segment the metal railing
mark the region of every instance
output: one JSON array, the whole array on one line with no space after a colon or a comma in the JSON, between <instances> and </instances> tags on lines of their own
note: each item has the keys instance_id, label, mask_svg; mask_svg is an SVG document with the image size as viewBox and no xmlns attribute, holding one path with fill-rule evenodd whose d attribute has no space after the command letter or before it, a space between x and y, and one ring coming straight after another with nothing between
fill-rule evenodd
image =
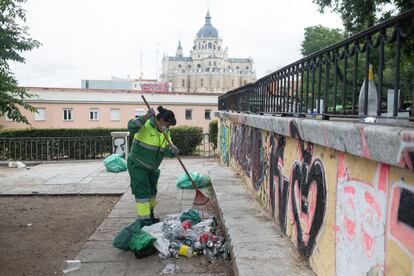
<instances>
[{"instance_id":1,"label":"metal railing","mask_svg":"<svg viewBox=\"0 0 414 276\"><path fill-rule=\"evenodd\" d=\"M36 161L48 161L71 160L101 159L106 157L112 153L112 136L91 136L89 137L31 137L9 138L0 138L0 160L13 160Z\"/></svg>"},{"instance_id":2,"label":"metal railing","mask_svg":"<svg viewBox=\"0 0 414 276\"><path fill-rule=\"evenodd\" d=\"M0 137L0 161L12 160L29 161L48 161L79 160L103 159L112 153L112 136L90 136L88 137L4 137ZM210 140L210 134L206 133L199 144L191 155L206 158L217 156L217 151Z\"/></svg>"},{"instance_id":3,"label":"metal railing","mask_svg":"<svg viewBox=\"0 0 414 276\"><path fill-rule=\"evenodd\" d=\"M318 115L325 119L332 117L358 118L371 117L393 119L404 119L414 120L414 8L398 16L331 46L323 49L278 70L252 83L228 92L219 97L219 110L228 110L242 112L278 114L282 116L289 116L312 117ZM377 94L376 114L368 113L368 101L363 101L363 105L359 106L359 94L363 92L366 100L368 95L368 84L362 88L364 80L368 79L369 65L373 65Z\"/></svg>"}]
</instances>

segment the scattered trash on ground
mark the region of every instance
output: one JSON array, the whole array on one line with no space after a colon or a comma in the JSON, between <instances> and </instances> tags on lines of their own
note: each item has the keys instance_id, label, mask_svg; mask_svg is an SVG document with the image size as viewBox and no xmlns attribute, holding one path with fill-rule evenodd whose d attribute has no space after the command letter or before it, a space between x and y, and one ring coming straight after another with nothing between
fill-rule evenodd
<instances>
[{"instance_id":1,"label":"scattered trash on ground","mask_svg":"<svg viewBox=\"0 0 414 276\"><path fill-rule=\"evenodd\" d=\"M65 263L65 267L63 271L64 274L80 269L81 265L81 261L79 260L66 260Z\"/></svg>"},{"instance_id":2,"label":"scattered trash on ground","mask_svg":"<svg viewBox=\"0 0 414 276\"><path fill-rule=\"evenodd\" d=\"M127 170L127 163L122 154L112 154L107 157L103 161L107 171L114 172L116 173L119 172Z\"/></svg>"},{"instance_id":3,"label":"scattered trash on ground","mask_svg":"<svg viewBox=\"0 0 414 276\"><path fill-rule=\"evenodd\" d=\"M201 173L197 172L189 172L190 175L194 182L198 189L199 188L203 188L208 186L211 185L211 179L210 177L206 175L202 175ZM195 189L192 185L191 181L186 173L182 173L176 180L176 185L178 189Z\"/></svg>"},{"instance_id":4,"label":"scattered trash on ground","mask_svg":"<svg viewBox=\"0 0 414 276\"><path fill-rule=\"evenodd\" d=\"M161 274L173 274L177 271L179 270L179 266L178 266L173 263L168 263L165 267L161 272Z\"/></svg>"},{"instance_id":5,"label":"scattered trash on ground","mask_svg":"<svg viewBox=\"0 0 414 276\"><path fill-rule=\"evenodd\" d=\"M19 161L11 161L13 162L9 162L8 165L9 167L14 168L23 168L27 166L23 163Z\"/></svg>"},{"instance_id":6,"label":"scattered trash on ground","mask_svg":"<svg viewBox=\"0 0 414 276\"><path fill-rule=\"evenodd\" d=\"M137 258L141 258L150 255L151 251L146 249L154 247L159 252L158 256L164 260L171 257L178 258L182 256L188 257L203 256L211 263L214 262L214 258L222 258L228 262L230 257L229 250L224 238L217 234L217 220L213 217L201 221L199 211L195 209L190 209L179 214L171 215L166 216L164 220L155 224L147 225L143 222L138 220L121 230L117 235L113 241L113 245L120 249L126 250L130 249L134 251ZM170 271L166 266L165 271ZM146 236L142 232L149 234Z\"/></svg>"}]
</instances>

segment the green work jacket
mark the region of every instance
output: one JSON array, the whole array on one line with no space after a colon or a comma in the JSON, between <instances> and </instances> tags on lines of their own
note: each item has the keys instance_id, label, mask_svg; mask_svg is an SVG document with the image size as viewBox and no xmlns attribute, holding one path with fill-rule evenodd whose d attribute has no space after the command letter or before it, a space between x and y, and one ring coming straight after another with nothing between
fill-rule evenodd
<instances>
[{"instance_id":1,"label":"green work jacket","mask_svg":"<svg viewBox=\"0 0 414 276\"><path fill-rule=\"evenodd\" d=\"M128 122L128 129L134 137L128 158L131 158L136 164L149 171L155 171L159 166L165 156L174 157L174 154L170 150L168 143L163 134L156 128L154 116L152 117L145 122L144 121L144 116L138 116L135 120L133 119ZM170 132L167 130L167 135L171 142Z\"/></svg>"}]
</instances>

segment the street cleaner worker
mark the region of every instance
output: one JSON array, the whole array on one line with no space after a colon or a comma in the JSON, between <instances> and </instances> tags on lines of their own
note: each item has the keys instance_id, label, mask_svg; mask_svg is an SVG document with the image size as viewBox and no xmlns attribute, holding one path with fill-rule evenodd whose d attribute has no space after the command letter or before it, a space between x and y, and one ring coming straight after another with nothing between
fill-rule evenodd
<instances>
[{"instance_id":1,"label":"street cleaner worker","mask_svg":"<svg viewBox=\"0 0 414 276\"><path fill-rule=\"evenodd\" d=\"M175 114L171 111L160 106L156 109L160 112L156 116L159 130L155 123L155 113L153 109L149 109L145 115L139 116L135 119L131 119L128 123L128 129L134 137L131 150L128 157L128 170L130 177L130 184L132 192L135 197L136 210L138 219L143 220L144 224L149 225L160 221L154 215L155 200L157 192L157 185L160 174L159 166L165 156L172 157L178 154L178 148L174 145L169 145L162 132L163 130L171 141L169 127L176 124Z\"/></svg>"}]
</instances>

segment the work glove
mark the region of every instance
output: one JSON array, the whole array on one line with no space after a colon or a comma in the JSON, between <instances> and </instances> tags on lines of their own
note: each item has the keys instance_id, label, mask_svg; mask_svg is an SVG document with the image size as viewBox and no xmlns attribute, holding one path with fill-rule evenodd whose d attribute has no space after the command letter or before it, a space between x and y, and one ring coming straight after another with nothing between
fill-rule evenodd
<instances>
[{"instance_id":1,"label":"work glove","mask_svg":"<svg viewBox=\"0 0 414 276\"><path fill-rule=\"evenodd\" d=\"M170 151L175 155L178 155L179 151L179 149L173 144L172 143L169 147Z\"/></svg>"},{"instance_id":2,"label":"work glove","mask_svg":"<svg viewBox=\"0 0 414 276\"><path fill-rule=\"evenodd\" d=\"M155 116L155 110L154 112L153 108L151 108L147 110L146 117L149 118L153 116Z\"/></svg>"}]
</instances>

